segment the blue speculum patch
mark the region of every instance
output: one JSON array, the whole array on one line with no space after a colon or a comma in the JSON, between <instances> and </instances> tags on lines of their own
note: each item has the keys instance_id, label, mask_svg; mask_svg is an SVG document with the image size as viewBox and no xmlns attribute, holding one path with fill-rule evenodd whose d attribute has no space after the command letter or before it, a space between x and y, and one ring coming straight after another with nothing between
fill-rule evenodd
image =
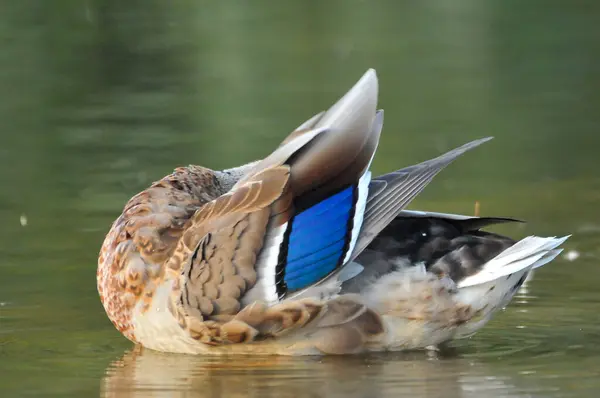
<instances>
[{"instance_id":1,"label":"blue speculum patch","mask_svg":"<svg viewBox=\"0 0 600 398\"><path fill-rule=\"evenodd\" d=\"M351 186L305 210L293 218L287 238L284 242L287 246L287 252L285 256L285 264L279 264L276 280L281 281L282 275L288 292L303 289L319 281L337 268L341 263L348 249L352 229L356 198L356 186Z\"/></svg>"}]
</instances>

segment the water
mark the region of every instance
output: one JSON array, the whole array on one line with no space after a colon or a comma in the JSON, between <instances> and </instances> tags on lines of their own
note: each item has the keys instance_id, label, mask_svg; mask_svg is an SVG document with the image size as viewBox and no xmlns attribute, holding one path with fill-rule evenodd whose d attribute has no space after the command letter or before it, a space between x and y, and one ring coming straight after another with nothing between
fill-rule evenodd
<instances>
[{"instance_id":1,"label":"water","mask_svg":"<svg viewBox=\"0 0 600 398\"><path fill-rule=\"evenodd\" d=\"M170 4L159 1L88 1L4 2L0 7L0 185L1 248L0 253L0 393L1 397L184 396L431 397L592 397L600 386L600 337L598 275L600 224L597 207L600 196L597 153L600 142L599 35L597 2L459 0L452 2L341 1L235 2L186 1ZM104 235L128 198L179 165L198 163L215 168L229 167L264 156L296 125L334 101L369 67L377 68L381 83L381 107L386 108L386 125L374 168L377 174L420 161L475 138L494 134L495 140L467 155L443 172L410 207L471 214L478 199L483 214L511 216L528 220L528 225L497 228L513 236L574 234L565 248L581 255L572 261L562 257L537 273L508 308L474 338L456 343L450 352L378 355L349 358L306 358L210 359L131 351L131 345L114 330L104 314L95 289L96 257Z\"/></svg>"}]
</instances>

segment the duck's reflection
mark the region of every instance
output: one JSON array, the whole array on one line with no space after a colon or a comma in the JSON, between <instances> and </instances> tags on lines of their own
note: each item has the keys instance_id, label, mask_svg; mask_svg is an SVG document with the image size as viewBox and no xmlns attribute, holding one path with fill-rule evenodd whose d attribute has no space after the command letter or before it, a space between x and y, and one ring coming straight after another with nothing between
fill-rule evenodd
<instances>
[{"instance_id":1,"label":"duck's reflection","mask_svg":"<svg viewBox=\"0 0 600 398\"><path fill-rule=\"evenodd\" d=\"M105 397L258 397L262 398L311 397L397 397L401 396L420 397L512 397L527 396L526 392L511 385L509 380L493 376L484 365L462 358L435 358L424 353L354 357L299 358L273 357L254 358L250 357L211 358L163 354L147 350L132 350L110 365L102 382L101 395Z\"/></svg>"}]
</instances>

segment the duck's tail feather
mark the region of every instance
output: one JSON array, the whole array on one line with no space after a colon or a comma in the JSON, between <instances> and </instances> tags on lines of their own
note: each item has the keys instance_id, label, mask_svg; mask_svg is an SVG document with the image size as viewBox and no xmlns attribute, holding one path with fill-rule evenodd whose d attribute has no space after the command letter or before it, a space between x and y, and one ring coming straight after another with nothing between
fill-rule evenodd
<instances>
[{"instance_id":1,"label":"duck's tail feather","mask_svg":"<svg viewBox=\"0 0 600 398\"><path fill-rule=\"evenodd\" d=\"M524 282L531 271L548 263L558 256L563 249L559 248L571 235L559 238L553 237L546 238L534 236L526 237L502 252L490 261L477 273L464 279L457 284L458 290L456 300L462 304L470 306L479 313L477 318L460 327L457 331L456 338L468 337L481 328L491 317L493 313L507 305Z\"/></svg>"},{"instance_id":2,"label":"duck's tail feather","mask_svg":"<svg viewBox=\"0 0 600 398\"><path fill-rule=\"evenodd\" d=\"M460 281L457 288L466 288L472 286L488 283L524 270L528 271L533 268L536 268L552 260L547 260L548 256L556 257L555 249L566 241L571 235L562 238L550 237L546 238L534 236L527 237L519 241L499 254L491 260L477 273Z\"/></svg>"}]
</instances>

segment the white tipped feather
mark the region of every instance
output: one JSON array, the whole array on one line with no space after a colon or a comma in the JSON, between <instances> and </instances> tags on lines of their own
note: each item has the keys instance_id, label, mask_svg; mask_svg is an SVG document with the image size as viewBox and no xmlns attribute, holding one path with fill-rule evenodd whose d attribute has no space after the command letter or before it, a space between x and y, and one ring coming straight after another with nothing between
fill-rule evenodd
<instances>
[{"instance_id":1,"label":"white tipped feather","mask_svg":"<svg viewBox=\"0 0 600 398\"><path fill-rule=\"evenodd\" d=\"M455 338L462 338L470 336L486 324L497 310L505 307L511 300L531 271L553 260L563 249L555 249L568 239L570 235L562 238L543 238L532 236L523 239L507 249L488 262L481 271L474 275L465 279L459 283L456 301L462 304L471 306L475 311L481 311L478 320L474 320L459 327L456 332Z\"/></svg>"},{"instance_id":2,"label":"white tipped feather","mask_svg":"<svg viewBox=\"0 0 600 398\"><path fill-rule=\"evenodd\" d=\"M243 297L242 302L247 305L255 301L259 301L263 300L269 303L274 303L279 300L275 283L276 268L281 247L288 224L287 222L282 225L277 227L271 227L265 238L263 248L256 260L255 267L257 274L257 282Z\"/></svg>"},{"instance_id":3,"label":"white tipped feather","mask_svg":"<svg viewBox=\"0 0 600 398\"><path fill-rule=\"evenodd\" d=\"M550 262L556 258L564 249L560 248L562 249L557 249L551 250L543 257L539 260L532 266L532 270L540 267Z\"/></svg>"},{"instance_id":4,"label":"white tipped feather","mask_svg":"<svg viewBox=\"0 0 600 398\"><path fill-rule=\"evenodd\" d=\"M444 219L459 220L466 220L475 218L477 217L458 214L446 213L428 211L412 210L404 209L399 212L398 216L409 217L435 217Z\"/></svg>"},{"instance_id":5,"label":"white tipped feather","mask_svg":"<svg viewBox=\"0 0 600 398\"><path fill-rule=\"evenodd\" d=\"M501 253L490 261L476 274L470 277L466 278L458 284L458 288L463 288L480 284L486 283L522 270L528 270L568 239L570 235L562 238L551 237L545 238L534 236L530 236L523 239Z\"/></svg>"},{"instance_id":6,"label":"white tipped feather","mask_svg":"<svg viewBox=\"0 0 600 398\"><path fill-rule=\"evenodd\" d=\"M355 206L355 213L354 217L350 243L346 254L342 263L347 263L349 260L358 239L358 236L361 229L364 217L364 213L367 201L369 184L371 180L371 172L367 171L359 180L358 185L358 199Z\"/></svg>"},{"instance_id":7,"label":"white tipped feather","mask_svg":"<svg viewBox=\"0 0 600 398\"><path fill-rule=\"evenodd\" d=\"M349 247L343 261L344 264L350 260L357 242L363 224L365 211L369 193L369 187L371 180L372 172L369 170L376 152L374 151L367 166L366 171L359 180L358 185L358 199L355 208L355 213L351 239ZM379 110L376 114L371 127L372 133L380 134L383 127L383 120L384 114L383 110Z\"/></svg>"}]
</instances>

